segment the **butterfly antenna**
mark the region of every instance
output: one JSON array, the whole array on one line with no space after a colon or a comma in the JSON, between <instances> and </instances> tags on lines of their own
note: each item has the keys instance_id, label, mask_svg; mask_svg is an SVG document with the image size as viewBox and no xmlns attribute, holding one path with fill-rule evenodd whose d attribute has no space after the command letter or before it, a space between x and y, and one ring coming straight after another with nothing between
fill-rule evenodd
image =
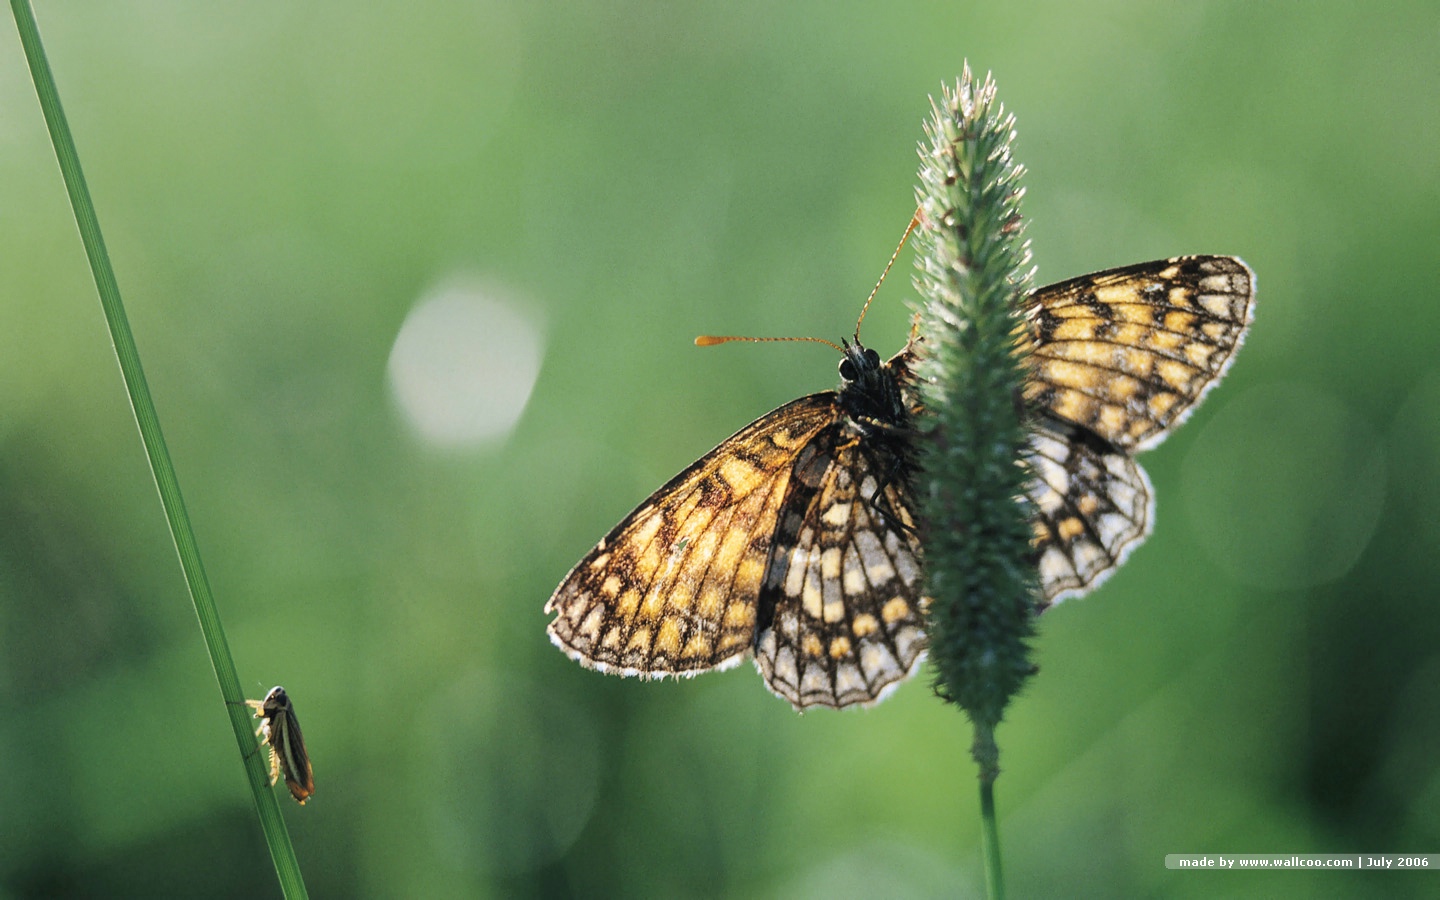
<instances>
[{"instance_id":1,"label":"butterfly antenna","mask_svg":"<svg viewBox=\"0 0 1440 900\"><path fill-rule=\"evenodd\" d=\"M854 338L858 344L859 338L860 326L870 305L912 232L920 222L922 213L921 209L917 208L892 256L886 265L880 277L863 306L857 322Z\"/></svg>"},{"instance_id":2,"label":"butterfly antenna","mask_svg":"<svg viewBox=\"0 0 1440 900\"><path fill-rule=\"evenodd\" d=\"M739 341L758 342L814 342L827 345L843 353L845 349L829 340L813 337L767 337L700 335L693 340L696 346L713 346L729 342Z\"/></svg>"},{"instance_id":3,"label":"butterfly antenna","mask_svg":"<svg viewBox=\"0 0 1440 900\"><path fill-rule=\"evenodd\" d=\"M844 348L826 339L811 337L765 337L699 335L693 341L698 346L712 346L735 341L762 342L812 342L824 344L841 352L845 352ZM855 339L858 344L860 326L870 305L912 232L921 222L922 210L917 208L896 248L886 265L879 279L864 304L858 319L855 331Z\"/></svg>"}]
</instances>

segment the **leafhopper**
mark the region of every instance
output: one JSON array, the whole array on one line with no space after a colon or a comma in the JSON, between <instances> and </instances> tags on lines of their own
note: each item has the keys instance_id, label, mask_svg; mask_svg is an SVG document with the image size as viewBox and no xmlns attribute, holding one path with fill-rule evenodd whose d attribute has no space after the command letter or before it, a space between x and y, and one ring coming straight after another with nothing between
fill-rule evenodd
<instances>
[{"instance_id":1,"label":"leafhopper","mask_svg":"<svg viewBox=\"0 0 1440 900\"><path fill-rule=\"evenodd\" d=\"M246 705L255 710L255 717L262 720L256 734L270 750L270 779L273 786L283 774L287 788L298 803L304 805L314 791L313 772L293 705L283 687L275 686L260 700L245 700Z\"/></svg>"}]
</instances>

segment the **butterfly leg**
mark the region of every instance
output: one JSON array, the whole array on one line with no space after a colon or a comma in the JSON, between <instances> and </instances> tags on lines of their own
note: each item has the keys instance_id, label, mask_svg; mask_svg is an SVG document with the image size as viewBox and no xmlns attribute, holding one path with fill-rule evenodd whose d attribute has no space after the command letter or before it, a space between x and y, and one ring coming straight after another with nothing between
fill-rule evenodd
<instances>
[{"instance_id":1,"label":"butterfly leg","mask_svg":"<svg viewBox=\"0 0 1440 900\"><path fill-rule=\"evenodd\" d=\"M885 489L890 485L901 481L903 477L904 462L896 461L879 481L875 492L866 502L891 526L901 531L914 535L919 533L917 527L911 522L904 521L885 497Z\"/></svg>"},{"instance_id":2,"label":"butterfly leg","mask_svg":"<svg viewBox=\"0 0 1440 900\"><path fill-rule=\"evenodd\" d=\"M899 517L889 503L883 501L886 488L902 479L903 473L911 465L908 461L897 456L888 468L878 480L876 489L870 497L864 498L866 505L875 510L891 526L906 533L918 534L918 530L913 523L908 523ZM908 440L922 433L915 429L879 421L865 416L861 421L862 425L889 434L904 436ZM837 452L846 450L862 441L859 436L852 436L849 441L837 447ZM910 486L906 483L907 493Z\"/></svg>"}]
</instances>

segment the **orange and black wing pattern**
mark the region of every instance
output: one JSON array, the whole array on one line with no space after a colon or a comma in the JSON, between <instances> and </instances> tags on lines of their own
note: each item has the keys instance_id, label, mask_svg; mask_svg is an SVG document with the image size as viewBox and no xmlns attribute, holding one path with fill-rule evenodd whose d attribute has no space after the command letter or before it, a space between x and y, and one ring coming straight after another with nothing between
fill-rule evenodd
<instances>
[{"instance_id":1,"label":"orange and black wing pattern","mask_svg":"<svg viewBox=\"0 0 1440 900\"><path fill-rule=\"evenodd\" d=\"M691 674L737 664L751 648L771 550L797 456L818 434L833 427L839 414L834 393L820 393L784 405L732 436L666 484L618 524L564 579L545 607L557 616L548 629L553 641L574 659L600 671L649 677Z\"/></svg>"}]
</instances>

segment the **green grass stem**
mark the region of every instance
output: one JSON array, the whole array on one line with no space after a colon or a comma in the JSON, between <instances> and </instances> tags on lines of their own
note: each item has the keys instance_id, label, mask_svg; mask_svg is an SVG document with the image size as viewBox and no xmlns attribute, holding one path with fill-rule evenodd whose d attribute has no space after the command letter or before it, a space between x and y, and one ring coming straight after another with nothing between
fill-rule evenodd
<instances>
[{"instance_id":1,"label":"green grass stem","mask_svg":"<svg viewBox=\"0 0 1440 900\"><path fill-rule=\"evenodd\" d=\"M29 0L11 0L13 14L103 309L125 385L216 677L218 682L284 896L291 899L308 897L292 846L253 731L253 725L207 579L173 465L169 455L90 196Z\"/></svg>"}]
</instances>

